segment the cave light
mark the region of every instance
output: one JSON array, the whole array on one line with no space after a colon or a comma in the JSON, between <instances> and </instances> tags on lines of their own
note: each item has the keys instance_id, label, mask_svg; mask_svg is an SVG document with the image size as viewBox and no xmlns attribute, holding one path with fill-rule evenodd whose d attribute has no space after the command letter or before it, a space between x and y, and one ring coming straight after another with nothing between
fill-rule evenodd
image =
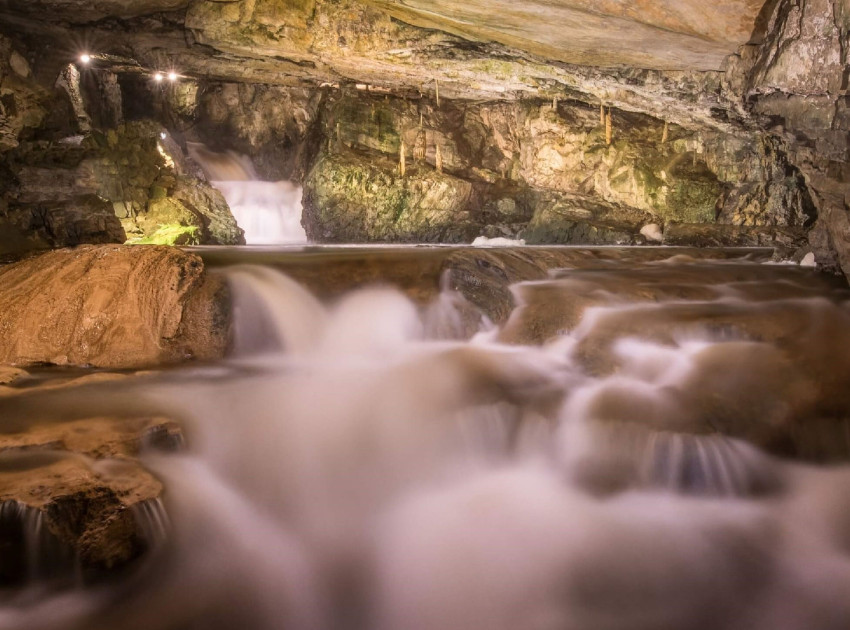
<instances>
[{"instance_id":1,"label":"cave light","mask_svg":"<svg viewBox=\"0 0 850 630\"><path fill-rule=\"evenodd\" d=\"M160 134L160 138L164 140L168 137L167 136L166 132L161 132Z\"/></svg>"},{"instance_id":2,"label":"cave light","mask_svg":"<svg viewBox=\"0 0 850 630\"><path fill-rule=\"evenodd\" d=\"M177 80L178 76L176 72L172 71L168 72L168 77L169 81L173 82Z\"/></svg>"},{"instance_id":3,"label":"cave light","mask_svg":"<svg viewBox=\"0 0 850 630\"><path fill-rule=\"evenodd\" d=\"M163 73L157 72L153 75L153 77L156 82L161 82L163 79L163 75L161 74Z\"/></svg>"},{"instance_id":4,"label":"cave light","mask_svg":"<svg viewBox=\"0 0 850 630\"><path fill-rule=\"evenodd\" d=\"M84 64L89 64L92 58L88 53L82 53L79 58L80 62Z\"/></svg>"}]
</instances>

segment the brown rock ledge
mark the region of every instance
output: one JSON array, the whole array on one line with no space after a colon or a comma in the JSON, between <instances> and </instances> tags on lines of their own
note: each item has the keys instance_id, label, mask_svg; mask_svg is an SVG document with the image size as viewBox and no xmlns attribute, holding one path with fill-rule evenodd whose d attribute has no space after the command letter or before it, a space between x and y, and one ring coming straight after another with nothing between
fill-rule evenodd
<instances>
[{"instance_id":1,"label":"brown rock ledge","mask_svg":"<svg viewBox=\"0 0 850 630\"><path fill-rule=\"evenodd\" d=\"M221 277L207 274L200 257L170 247L106 245L57 250L0 268L0 364L27 365L43 363L62 365L83 365L124 369L178 362L189 358L212 359L223 356L228 342L230 323L226 285Z\"/></svg>"}]
</instances>

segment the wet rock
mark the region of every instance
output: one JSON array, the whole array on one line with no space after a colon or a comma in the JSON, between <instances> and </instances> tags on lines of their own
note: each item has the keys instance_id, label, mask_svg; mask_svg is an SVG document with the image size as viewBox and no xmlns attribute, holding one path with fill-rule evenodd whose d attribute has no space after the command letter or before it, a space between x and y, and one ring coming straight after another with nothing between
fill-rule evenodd
<instances>
[{"instance_id":1,"label":"wet rock","mask_svg":"<svg viewBox=\"0 0 850 630\"><path fill-rule=\"evenodd\" d=\"M20 425L4 424L0 439L0 545L12 545L16 552L5 554L0 580L4 586L66 587L110 577L139 557L154 542L146 530L146 512L156 506L163 491L162 484L140 465L138 458L141 453L153 449L173 451L183 447L183 434L179 425L164 417L117 418L99 417L60 421L54 417L33 415ZM128 374L39 368L17 387L9 387L6 396L37 397L55 388L70 390L82 385L132 379Z\"/></svg>"},{"instance_id":2,"label":"wet rock","mask_svg":"<svg viewBox=\"0 0 850 630\"><path fill-rule=\"evenodd\" d=\"M113 367L139 367L196 358L205 359L222 357L228 343L229 319L225 285L219 277L206 275L202 262L196 256L167 248L140 246L84 246L74 249L58 250L0 268L0 331L0 363L24 365L43 363Z\"/></svg>"},{"instance_id":3,"label":"wet rock","mask_svg":"<svg viewBox=\"0 0 850 630\"><path fill-rule=\"evenodd\" d=\"M15 229L2 245L3 252L72 246L83 243L121 243L127 240L157 244L241 244L244 238L221 194L206 183L189 175L178 174L179 166L164 148L179 152L179 147L162 139L163 127L150 121L137 121L111 129L106 133L97 132L74 143L41 140L23 143L16 152L10 170L15 182L6 193L6 209L0 208L0 215ZM191 237L178 243L174 233Z\"/></svg>"},{"instance_id":4,"label":"wet rock","mask_svg":"<svg viewBox=\"0 0 850 630\"><path fill-rule=\"evenodd\" d=\"M788 164L783 153L754 134L697 133L646 115L614 110L612 114L616 136L610 145L606 142L605 126L600 124L599 108L572 100L551 105L538 102L470 104L447 102L438 107L433 102L352 92L330 100L321 124L322 142L328 155L374 156L397 163L402 150L411 169L423 163L436 167L437 156L444 171L471 184L475 193L468 220L479 225L476 233L491 237L523 238L531 243L610 244L644 243L639 228L647 223L725 224L803 228L814 212L800 175ZM729 231L719 226L714 240L724 245Z\"/></svg>"},{"instance_id":5,"label":"wet rock","mask_svg":"<svg viewBox=\"0 0 850 630\"><path fill-rule=\"evenodd\" d=\"M624 325L622 336L633 335L657 339L654 334L661 334L665 342L700 331L698 321L706 322L702 332L709 336L713 331L734 333L748 339L759 330L756 325L733 329L711 324L713 317L723 318L714 311L715 302L722 299L735 300L738 306L729 311L728 318L739 312L741 323L754 315L746 310L751 301L753 313L761 312L770 325L765 325L764 334L773 342L767 331L780 325L779 318L760 303L783 298L808 299L830 291L838 299L847 296L845 288L838 279L789 267L779 275L774 267L730 263L708 266L695 259L680 255L663 262L635 261L631 270L612 268L601 260L585 262L587 268L552 270L545 281L519 284L512 288L518 306L500 332L499 339L509 343L544 343L567 333L580 334L583 339L596 336L614 311L604 310L631 305L633 310L616 315ZM630 319L651 318L655 310L672 314L669 320L645 326L626 324ZM691 302L681 314L681 320L676 318L676 307L668 303L681 304ZM591 363L601 357L590 351ZM703 320L697 314L704 307ZM611 334L616 336L615 327L612 323ZM717 305L723 313L727 306Z\"/></svg>"},{"instance_id":6,"label":"wet rock","mask_svg":"<svg viewBox=\"0 0 850 630\"><path fill-rule=\"evenodd\" d=\"M816 210L817 221L810 233L809 242L825 268L850 274L850 231L847 227L850 144L847 133L850 128L846 98L848 53L847 39L850 34L850 15L845 2L830 0L806 0L801 2L780 1L772 10L762 45L746 48L730 60L727 76L734 89L749 102L754 113L787 148L789 161L798 168L811 195L811 202Z\"/></svg>"},{"instance_id":7,"label":"wet rock","mask_svg":"<svg viewBox=\"0 0 850 630\"><path fill-rule=\"evenodd\" d=\"M783 248L787 251L792 251L805 243L807 233L801 228L783 228L763 226L756 227L725 225L684 224L672 223L665 226L663 235L664 243L669 245L699 247L736 246L748 247L771 246Z\"/></svg>"},{"instance_id":8,"label":"wet rock","mask_svg":"<svg viewBox=\"0 0 850 630\"><path fill-rule=\"evenodd\" d=\"M7 254L18 254L35 250L72 246L81 243L120 243L126 239L123 227L114 213L112 204L93 194L56 201L46 200L33 203L9 203L4 209L0 206L0 221L4 226L5 233L0 239L0 252Z\"/></svg>"},{"instance_id":9,"label":"wet rock","mask_svg":"<svg viewBox=\"0 0 850 630\"><path fill-rule=\"evenodd\" d=\"M528 244L573 244L596 245L632 245L643 241L638 233L640 225L647 217L638 211L599 201L587 196L567 195L554 196L538 202L533 216L527 227L521 232Z\"/></svg>"},{"instance_id":10,"label":"wet rock","mask_svg":"<svg viewBox=\"0 0 850 630\"><path fill-rule=\"evenodd\" d=\"M182 437L178 426L164 418L126 419L94 418L58 424L35 425L23 433L6 433L0 437L0 504L16 506L15 514L4 513L5 521L0 528L0 544L6 543L18 528L27 529L39 522L44 531L22 531L25 541L18 549L31 555L17 570L5 563L6 572L0 578L6 585L24 585L27 580L51 578L60 585L65 580L96 580L123 568L142 554L150 543L138 518L138 510L146 504L157 501L162 493L162 485L135 460L141 450L152 445L151 436L168 433ZM43 565L48 574L31 574ZM59 575L64 566L67 575ZM42 540L32 540L37 534Z\"/></svg>"},{"instance_id":11,"label":"wet rock","mask_svg":"<svg viewBox=\"0 0 850 630\"><path fill-rule=\"evenodd\" d=\"M6 366L2 366L0 369L0 385L11 385L29 375L26 371L20 368Z\"/></svg>"},{"instance_id":12,"label":"wet rock","mask_svg":"<svg viewBox=\"0 0 850 630\"><path fill-rule=\"evenodd\" d=\"M198 94L196 115L192 117L191 133L200 141L215 150L233 150L249 156L261 177L269 181L288 180L303 181L318 151L318 139L311 136L319 114L319 104L322 98L321 92L298 88L237 83L214 83Z\"/></svg>"},{"instance_id":13,"label":"wet rock","mask_svg":"<svg viewBox=\"0 0 850 630\"><path fill-rule=\"evenodd\" d=\"M404 177L399 174L392 163L352 154L325 156L319 159L305 182L303 223L309 239L327 242L471 242L475 229L469 220L467 207L471 199L472 187L468 182L426 167L410 170Z\"/></svg>"},{"instance_id":14,"label":"wet rock","mask_svg":"<svg viewBox=\"0 0 850 630\"><path fill-rule=\"evenodd\" d=\"M38 127L47 115L46 101L48 100L48 92L31 79L28 64L9 39L0 34L0 154L17 146L21 136L26 130Z\"/></svg>"}]
</instances>

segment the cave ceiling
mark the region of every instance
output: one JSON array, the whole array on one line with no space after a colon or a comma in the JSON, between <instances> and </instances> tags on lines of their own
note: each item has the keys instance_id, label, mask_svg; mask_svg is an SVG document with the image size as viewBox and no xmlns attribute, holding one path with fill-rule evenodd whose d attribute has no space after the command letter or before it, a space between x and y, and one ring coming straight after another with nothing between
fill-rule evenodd
<instances>
[{"instance_id":1,"label":"cave ceiling","mask_svg":"<svg viewBox=\"0 0 850 630\"><path fill-rule=\"evenodd\" d=\"M625 65L644 68L683 70L718 70L727 56L752 38L764 0L728 0L721 2L706 2L702 0L522 0L366 0L404 22L437 29L480 41L495 41L544 57L577 64L597 66Z\"/></svg>"},{"instance_id":2,"label":"cave ceiling","mask_svg":"<svg viewBox=\"0 0 850 630\"><path fill-rule=\"evenodd\" d=\"M433 94L438 88L444 97L482 100L560 97L602 101L626 109L651 113L682 124L721 127L736 119L734 107L722 99L720 72L725 58L758 37L765 0L728 0L712 3L701 0L94 0L0 0L0 20L5 33L35 39L43 56L57 67L80 52L93 52L100 63L115 66L118 71L147 73L174 69L189 78L299 86L358 85L362 89Z\"/></svg>"}]
</instances>

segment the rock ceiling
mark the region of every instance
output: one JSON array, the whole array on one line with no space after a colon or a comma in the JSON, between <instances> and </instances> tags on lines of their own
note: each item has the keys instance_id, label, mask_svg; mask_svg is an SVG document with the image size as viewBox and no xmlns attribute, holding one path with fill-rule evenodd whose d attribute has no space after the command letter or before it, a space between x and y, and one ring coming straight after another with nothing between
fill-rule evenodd
<instances>
[{"instance_id":1,"label":"rock ceiling","mask_svg":"<svg viewBox=\"0 0 850 630\"><path fill-rule=\"evenodd\" d=\"M481 41L495 41L548 58L584 65L607 66L623 64L640 68L718 70L726 56L751 39L764 0L727 0L723 2L706 2L702 0L523 0L367 0L372 4L380 7L401 21L454 33L460 36Z\"/></svg>"},{"instance_id":2,"label":"rock ceiling","mask_svg":"<svg viewBox=\"0 0 850 630\"><path fill-rule=\"evenodd\" d=\"M632 67L674 70L718 70L726 56L751 39L765 0L727 0L715 3L698 0L361 0L402 22L453 34L473 41L496 42L549 59L591 66L627 65ZM236 23L248 31L261 24L270 34L294 28L322 13L322 4L338 5L345 14L346 3L326 3L316 0L2 0L0 6L10 11L53 21L89 23L108 18L127 18L188 9L189 15L202 16L217 12L223 21L237 15ZM216 12L203 5L219 5ZM368 27L373 21L367 19L363 26Z\"/></svg>"},{"instance_id":3,"label":"rock ceiling","mask_svg":"<svg viewBox=\"0 0 850 630\"><path fill-rule=\"evenodd\" d=\"M734 105L722 99L718 72L725 58L757 34L764 0L726 0L720 4L695 0L316 0L0 0L0 31L35 38L29 44L57 68L83 51L98 54L101 62L142 73L175 69L185 77L270 84L318 86L356 83L366 89L434 94L438 86L443 97L485 100L559 97L604 102L626 109L645 112L692 127L705 126L720 127L737 118Z\"/></svg>"}]
</instances>

